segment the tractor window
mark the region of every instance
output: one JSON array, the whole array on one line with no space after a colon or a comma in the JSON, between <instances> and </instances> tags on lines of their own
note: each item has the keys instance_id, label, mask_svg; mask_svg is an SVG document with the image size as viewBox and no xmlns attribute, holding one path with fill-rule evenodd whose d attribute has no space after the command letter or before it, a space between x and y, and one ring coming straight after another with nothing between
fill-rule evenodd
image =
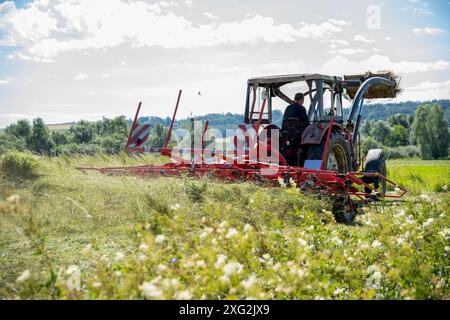
<instances>
[{"instance_id":1,"label":"tractor window","mask_svg":"<svg viewBox=\"0 0 450 320\"><path fill-rule=\"evenodd\" d=\"M261 112L262 107L264 102L264 109L262 115L262 123L269 123L269 116L271 108L271 104L270 97L266 89L262 87L258 87L255 93L251 87L250 95L249 104L250 102L249 109L249 118L252 123L257 123L259 119Z\"/></svg>"}]
</instances>

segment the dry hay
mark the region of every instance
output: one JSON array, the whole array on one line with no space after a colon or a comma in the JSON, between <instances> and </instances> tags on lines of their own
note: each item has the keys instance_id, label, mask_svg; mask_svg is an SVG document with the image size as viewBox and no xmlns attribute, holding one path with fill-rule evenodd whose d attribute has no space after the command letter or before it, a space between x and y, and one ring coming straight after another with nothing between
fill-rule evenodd
<instances>
[{"instance_id":1,"label":"dry hay","mask_svg":"<svg viewBox=\"0 0 450 320\"><path fill-rule=\"evenodd\" d=\"M400 85L400 77L394 73L390 71L379 71L375 73L369 71L363 74L353 75L344 75L344 80L359 80L363 82L369 78L376 77L382 77L390 80L395 81L396 85L394 87L383 85L377 85L371 86L365 96L366 99L390 98L394 98L401 92ZM348 86L346 89L347 95L352 99L353 99L359 87Z\"/></svg>"}]
</instances>

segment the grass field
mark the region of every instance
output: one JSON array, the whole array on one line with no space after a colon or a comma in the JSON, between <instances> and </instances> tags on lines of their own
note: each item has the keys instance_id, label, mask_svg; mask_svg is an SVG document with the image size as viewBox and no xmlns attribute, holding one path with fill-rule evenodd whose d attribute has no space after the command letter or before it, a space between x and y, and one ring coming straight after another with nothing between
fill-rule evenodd
<instances>
[{"instance_id":1,"label":"grass field","mask_svg":"<svg viewBox=\"0 0 450 320\"><path fill-rule=\"evenodd\" d=\"M99 155L95 157L55 158L36 157L38 176L24 177L10 176L4 167L0 181L0 298L87 299L334 299L449 299L449 266L450 238L449 207L450 161L393 161L388 163L389 177L408 188L409 192L403 201L387 201L363 207L354 225L335 224L328 201L300 194L296 189L268 188L248 183L224 184L215 181L165 178L149 179L104 176L99 174L82 174L74 168L79 165L122 165L147 163L147 158L132 159L124 155L112 157Z\"/></svg>"}]
</instances>

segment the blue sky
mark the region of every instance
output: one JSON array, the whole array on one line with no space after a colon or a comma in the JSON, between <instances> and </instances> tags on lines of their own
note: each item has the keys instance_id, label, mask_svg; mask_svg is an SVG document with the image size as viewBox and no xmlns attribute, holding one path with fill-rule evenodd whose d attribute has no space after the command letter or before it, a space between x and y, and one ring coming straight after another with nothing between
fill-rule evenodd
<instances>
[{"instance_id":1,"label":"blue sky","mask_svg":"<svg viewBox=\"0 0 450 320\"><path fill-rule=\"evenodd\" d=\"M439 98L450 98L450 2L446 0L436 1L414 0L382 1L214 1L189 0L175 1L107 0L42 0L38 1L0 1L0 128L20 118L32 119L39 116L49 123L58 123L82 119L93 120L120 115L131 117L139 100L143 101L143 112L149 115L170 116L178 88L184 90L179 117L214 112L243 112L245 80L250 77L274 74L316 72L338 75L389 69L401 74L403 92L395 101L424 100Z\"/></svg>"}]
</instances>

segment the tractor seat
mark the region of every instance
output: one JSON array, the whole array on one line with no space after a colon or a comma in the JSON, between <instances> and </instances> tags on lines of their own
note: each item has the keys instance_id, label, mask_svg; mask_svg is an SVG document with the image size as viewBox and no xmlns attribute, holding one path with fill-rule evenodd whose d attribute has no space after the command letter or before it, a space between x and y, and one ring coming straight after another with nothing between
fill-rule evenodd
<instances>
[{"instance_id":1,"label":"tractor seat","mask_svg":"<svg viewBox=\"0 0 450 320\"><path fill-rule=\"evenodd\" d=\"M301 139L301 136L305 128L305 125L300 119L296 118L285 118L287 119L283 119L281 133L282 135L288 143L290 145L295 144L299 144Z\"/></svg>"}]
</instances>

